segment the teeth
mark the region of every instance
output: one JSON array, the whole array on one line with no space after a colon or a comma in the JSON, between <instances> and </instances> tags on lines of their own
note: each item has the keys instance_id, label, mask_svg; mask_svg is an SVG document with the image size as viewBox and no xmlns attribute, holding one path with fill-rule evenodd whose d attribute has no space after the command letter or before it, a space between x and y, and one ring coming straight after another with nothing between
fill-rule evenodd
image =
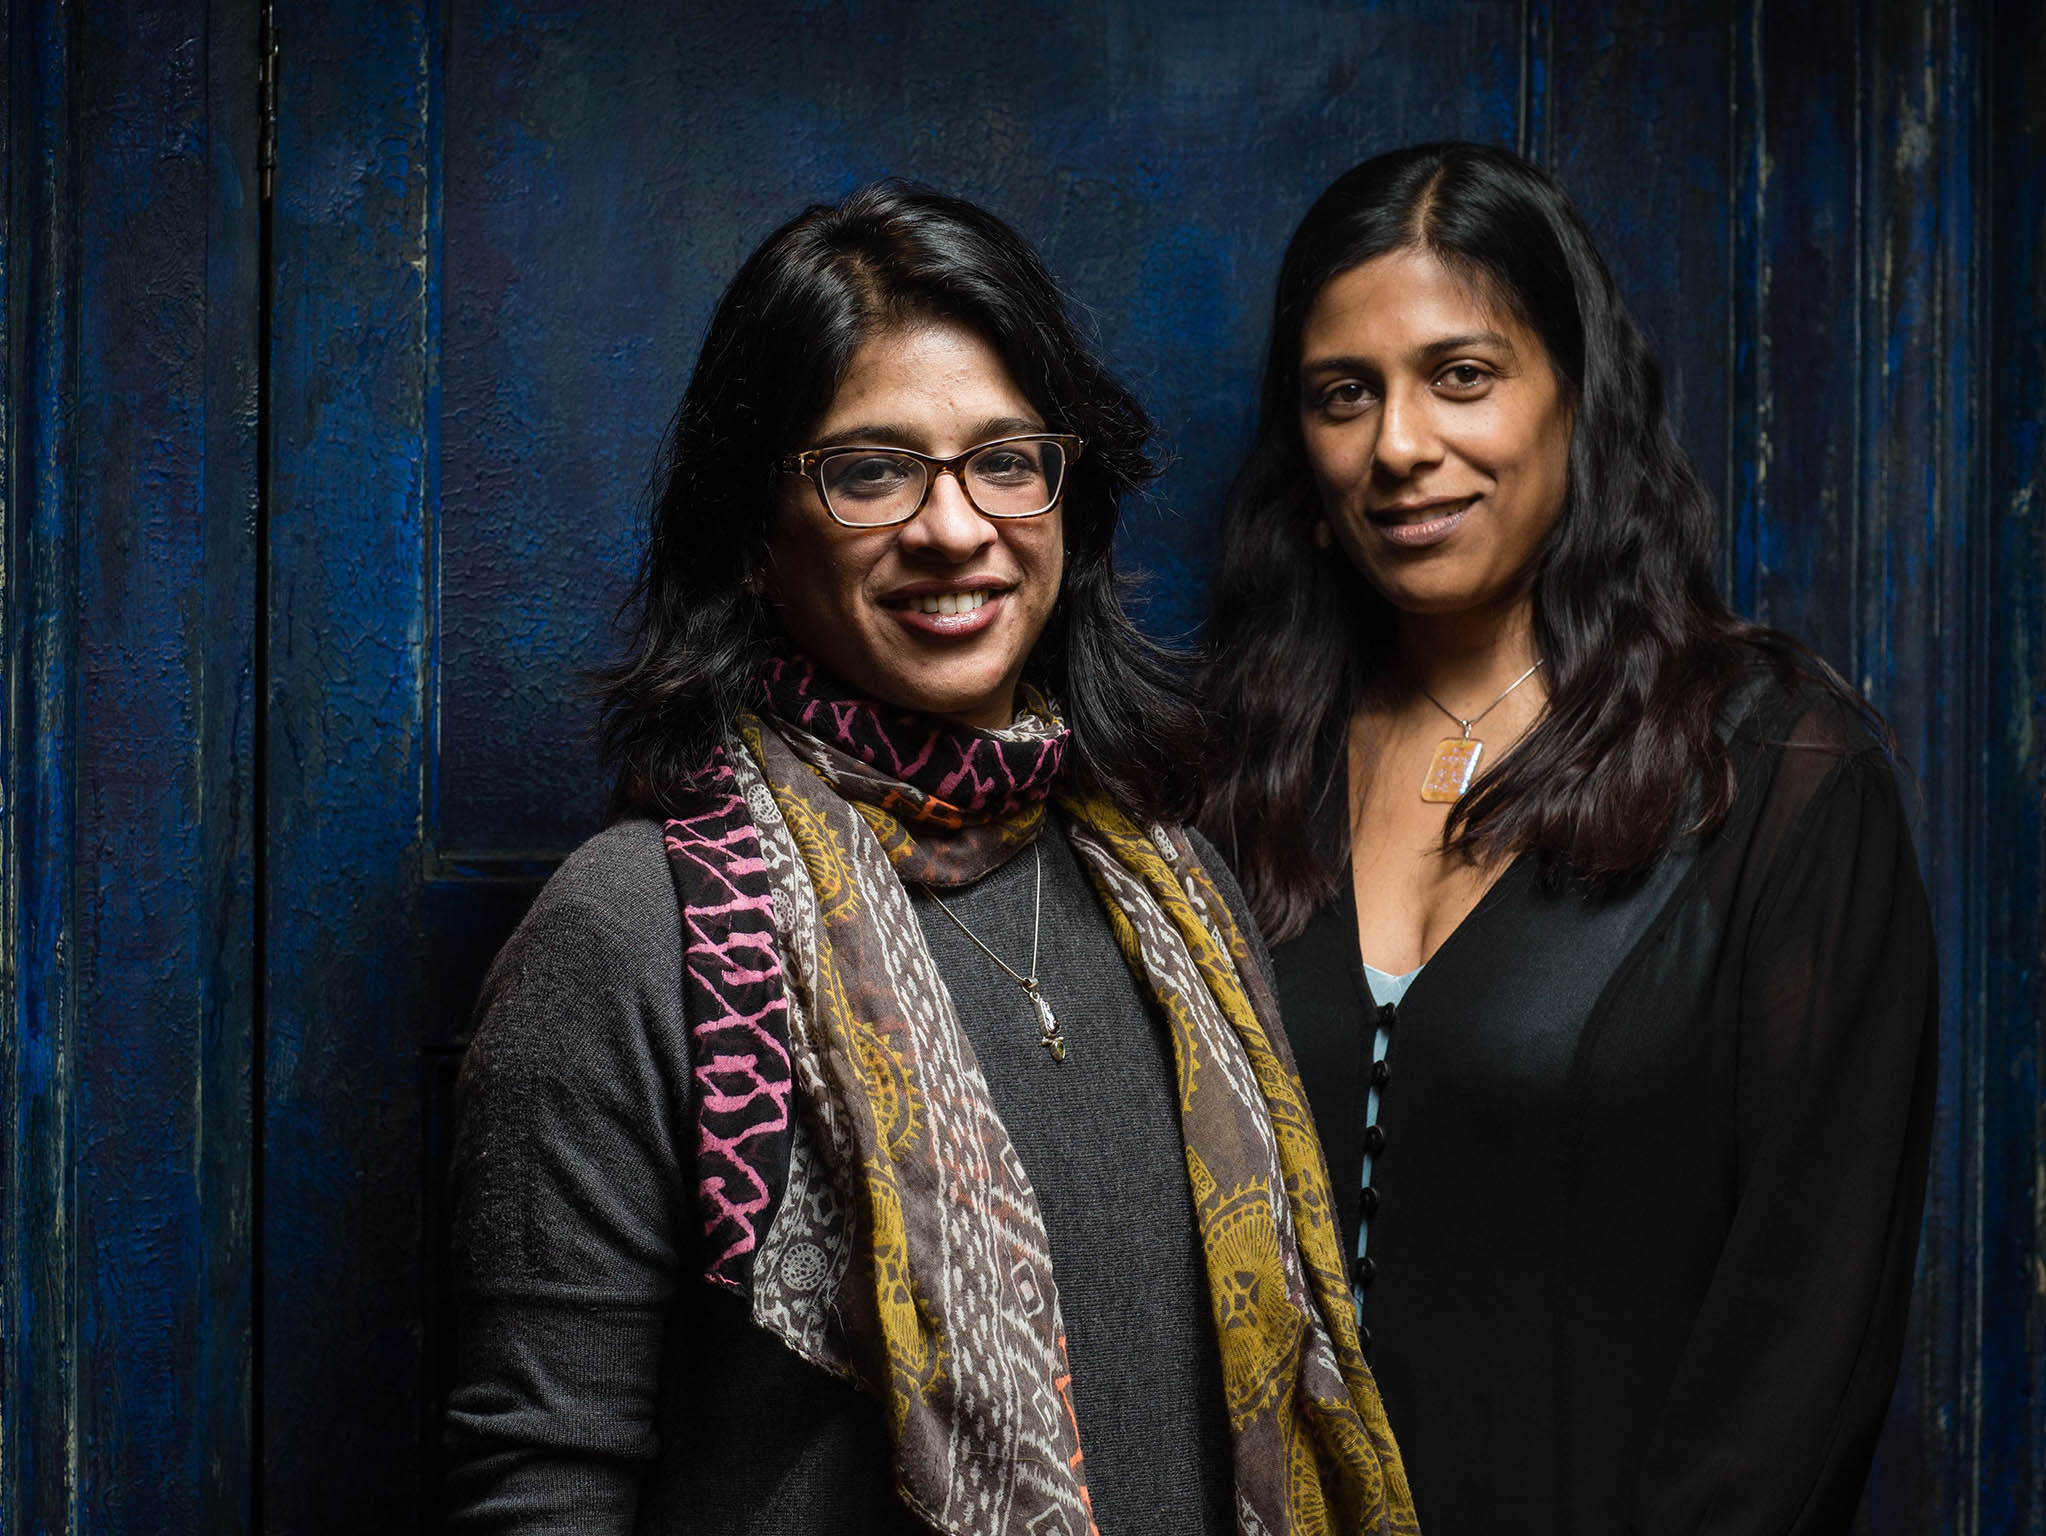
<instances>
[{"instance_id":1,"label":"teeth","mask_svg":"<svg viewBox=\"0 0 2046 1536\"><path fill-rule=\"evenodd\" d=\"M951 616L975 611L985 603L988 594L984 589L966 592L923 595L910 599L909 606L920 613Z\"/></svg>"}]
</instances>

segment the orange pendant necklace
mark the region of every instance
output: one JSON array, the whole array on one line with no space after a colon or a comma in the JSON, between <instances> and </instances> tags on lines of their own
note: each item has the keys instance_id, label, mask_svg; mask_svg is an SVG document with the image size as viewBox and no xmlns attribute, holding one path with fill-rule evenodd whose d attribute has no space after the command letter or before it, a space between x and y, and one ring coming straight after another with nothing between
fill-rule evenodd
<instances>
[{"instance_id":1,"label":"orange pendant necklace","mask_svg":"<svg viewBox=\"0 0 2046 1536\"><path fill-rule=\"evenodd\" d=\"M1474 776L1483 751L1483 744L1472 737L1474 727L1542 666L1543 659L1538 660L1480 712L1467 719L1450 710L1423 687L1420 691L1441 711L1460 726L1459 737L1443 739L1438 745L1421 788L1422 801L1432 803L1453 803L1461 799Z\"/></svg>"}]
</instances>

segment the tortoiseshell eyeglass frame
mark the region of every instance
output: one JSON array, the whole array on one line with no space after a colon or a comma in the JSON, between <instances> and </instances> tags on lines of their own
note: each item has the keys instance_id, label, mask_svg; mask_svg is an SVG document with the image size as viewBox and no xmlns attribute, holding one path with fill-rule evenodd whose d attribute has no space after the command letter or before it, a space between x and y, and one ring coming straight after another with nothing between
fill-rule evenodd
<instances>
[{"instance_id":1,"label":"tortoiseshell eyeglass frame","mask_svg":"<svg viewBox=\"0 0 2046 1536\"><path fill-rule=\"evenodd\" d=\"M933 456L892 444L841 444L807 450L784 457L777 466L782 473L801 476L811 482L828 516L843 527L864 530L902 526L921 513L940 474L950 473L967 499L982 516L1001 521L1023 520L1043 515L1059 504L1070 468L1080 459L1086 442L1077 435L1053 433L1027 433L986 441L949 457ZM835 455L862 452L885 453L918 461L925 469L924 487L913 510L884 522L853 522L840 515L832 506L818 470L824 460ZM977 500L961 471L969 460L991 449L1023 442L1056 443L1065 454L1058 487L1045 506L1029 513L991 512Z\"/></svg>"}]
</instances>

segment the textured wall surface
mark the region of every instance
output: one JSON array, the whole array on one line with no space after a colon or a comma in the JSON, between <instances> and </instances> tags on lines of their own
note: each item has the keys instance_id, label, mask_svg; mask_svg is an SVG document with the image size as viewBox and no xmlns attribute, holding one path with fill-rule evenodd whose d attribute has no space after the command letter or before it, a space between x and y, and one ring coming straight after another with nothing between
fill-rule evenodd
<instances>
[{"instance_id":1,"label":"textured wall surface","mask_svg":"<svg viewBox=\"0 0 2046 1536\"><path fill-rule=\"evenodd\" d=\"M417 1500L420 1207L421 821L430 646L428 505L437 454L429 320L436 294L434 174L426 136L432 83L419 68L433 46L427 16L414 6L289 9L278 16L284 39L272 274L266 798L267 884L260 1302L263 1310L261 1488L266 1529L402 1528Z\"/></svg>"},{"instance_id":2,"label":"textured wall surface","mask_svg":"<svg viewBox=\"0 0 2046 1536\"><path fill-rule=\"evenodd\" d=\"M1245 441L1271 282L1289 228L1329 178L1375 150L1446 135L1518 146L1564 179L1664 362L1681 433L1724 509L1724 585L1740 608L1810 640L1888 713L1918 780L1919 841L1942 941L1942 1093L1911 1346L1862 1525L1873 1532L2046 1533L2046 1119L2041 1094L2046 443L2046 12L2011 1L1266 0L933 6L897 0L654 7L623 0L413 0L319 7L283 0L276 197L257 195L259 10L250 0L12 0L4 90L4 411L0 411L0 1006L0 1250L0 1532L429 1529L433 1415L447 1369L442 1186L447 1091L481 970L555 860L597 824L588 669L611 656L647 472L720 287L748 249L803 204L896 172L987 202L1036 243L1157 421L1169 468L1154 497L1128 510L1122 558L1153 576L1143 618L1166 635L1198 624L1221 492Z\"/></svg>"},{"instance_id":3,"label":"textured wall surface","mask_svg":"<svg viewBox=\"0 0 2046 1536\"><path fill-rule=\"evenodd\" d=\"M1974 1207L1965 1222L1947 1218L1942 1234L1958 1229L1961 1242L1921 1259L1922 1273L1944 1265L1950 1253L1983 1276L1972 1307L1948 1334L1944 1364L1969 1400L1985 1403L1963 1472L1973 1477L1979 1531L2046 1532L2046 903L2041 897L2046 868L2046 259L2046 8L2004 0L1977 46L1990 109L1976 173L1990 215L1977 239L1979 354L1951 368L1970 381L1966 402L1980 422L1981 515L1955 520L1980 581L1958 621L1966 687L1981 724L1969 736L1972 777L1960 791L1981 857L1964 894L1968 938L1949 952L1960 1018L1982 1020L1979 1041L1966 1025L1955 1027L1973 1053L1962 1082L1980 1086L1980 1102L1962 1117L1963 1167L1942 1180L1942 1198ZM1928 1390L1917 1410L1938 1414L1941 1402Z\"/></svg>"},{"instance_id":4,"label":"textured wall surface","mask_svg":"<svg viewBox=\"0 0 2046 1536\"><path fill-rule=\"evenodd\" d=\"M252 1067L256 1014L254 786L258 244L250 166L255 136L251 7L229 3L52 4L9 9L5 243L7 308L0 563L5 585L5 720L0 1075L4 1288L0 1293L0 1531L212 1531L249 1529L252 1493Z\"/></svg>"},{"instance_id":5,"label":"textured wall surface","mask_svg":"<svg viewBox=\"0 0 2046 1536\"><path fill-rule=\"evenodd\" d=\"M747 251L794 211L882 174L906 174L989 204L1036 242L1157 417L1173 464L1155 503L1133 508L1122 549L1159 579L1149 618L1169 632L1198 623L1209 534L1221 490L1246 437L1250 381L1278 250L1305 203L1364 146L1421 134L1513 139L1520 91L1516 0L1466 5L1441 25L1428 5L1381 5L1364 26L1348 0L1295 0L1262 8L1253 28L1243 6L1109 6L1096 4L955 9L914 4L714 7L684 28L647 27L644 9L625 2L554 8L456 3L445 21L439 348L441 453L437 830L448 849L554 853L586 834L601 798L589 771L588 708L568 693L582 668L611 653L609 621L636 559L635 503L718 293Z\"/></svg>"}]
</instances>

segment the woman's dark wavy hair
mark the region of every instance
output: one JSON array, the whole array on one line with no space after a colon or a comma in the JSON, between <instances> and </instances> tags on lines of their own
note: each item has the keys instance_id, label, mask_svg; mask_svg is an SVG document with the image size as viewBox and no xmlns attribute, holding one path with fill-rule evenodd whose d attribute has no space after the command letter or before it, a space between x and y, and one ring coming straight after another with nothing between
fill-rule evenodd
<instances>
[{"instance_id":1,"label":"woman's dark wavy hair","mask_svg":"<svg viewBox=\"0 0 2046 1536\"><path fill-rule=\"evenodd\" d=\"M1609 888L1644 870L1683 835L1716 830L1732 807L1734 770L1718 722L1730 690L1760 665L1832 695L1886 736L1863 700L1801 644L1730 613L1714 586L1715 514L1702 482L1667 423L1659 366L1625 308L1581 218L1549 176L1506 150L1451 141L1376 156L1343 175L1315 202L1289 244L1280 273L1254 443L1225 504L1204 693L1212 717L1203 825L1236 865L1258 920L1274 943L1296 934L1333 894L1346 856L1343 819L1322 813L1321 796L1340 790L1345 730L1390 656L1394 610L1339 553L1315 549L1311 528L1323 513L1310 479L1301 429L1299 366L1303 327L1316 297L1333 277L1392 250L1421 249L1539 335L1575 409L1566 503L1533 573L1533 625L1550 695L1545 715L1449 814L1444 849L1488 864L1533 849L1545 874Z\"/></svg>"},{"instance_id":2,"label":"woman's dark wavy hair","mask_svg":"<svg viewBox=\"0 0 2046 1536\"><path fill-rule=\"evenodd\" d=\"M685 783L727 733L737 710L754 704L757 671L780 630L751 578L761 567L777 506L777 461L804 446L859 348L882 329L929 319L958 323L988 341L1050 428L1086 439L1064 493L1065 572L1061 594L1025 674L1059 702L1073 733L1071 758L1080 779L1141 819L1185 820L1197 799L1198 717L1174 658L1141 635L1125 612L1112 554L1120 502L1154 477L1146 413L1089 352L1047 270L1014 230L975 204L894 179L865 186L834 205L814 205L773 233L744 263L721 298L658 464L640 575L625 607L632 633L627 659L603 675L603 748L615 774L610 815L671 812Z\"/></svg>"}]
</instances>

